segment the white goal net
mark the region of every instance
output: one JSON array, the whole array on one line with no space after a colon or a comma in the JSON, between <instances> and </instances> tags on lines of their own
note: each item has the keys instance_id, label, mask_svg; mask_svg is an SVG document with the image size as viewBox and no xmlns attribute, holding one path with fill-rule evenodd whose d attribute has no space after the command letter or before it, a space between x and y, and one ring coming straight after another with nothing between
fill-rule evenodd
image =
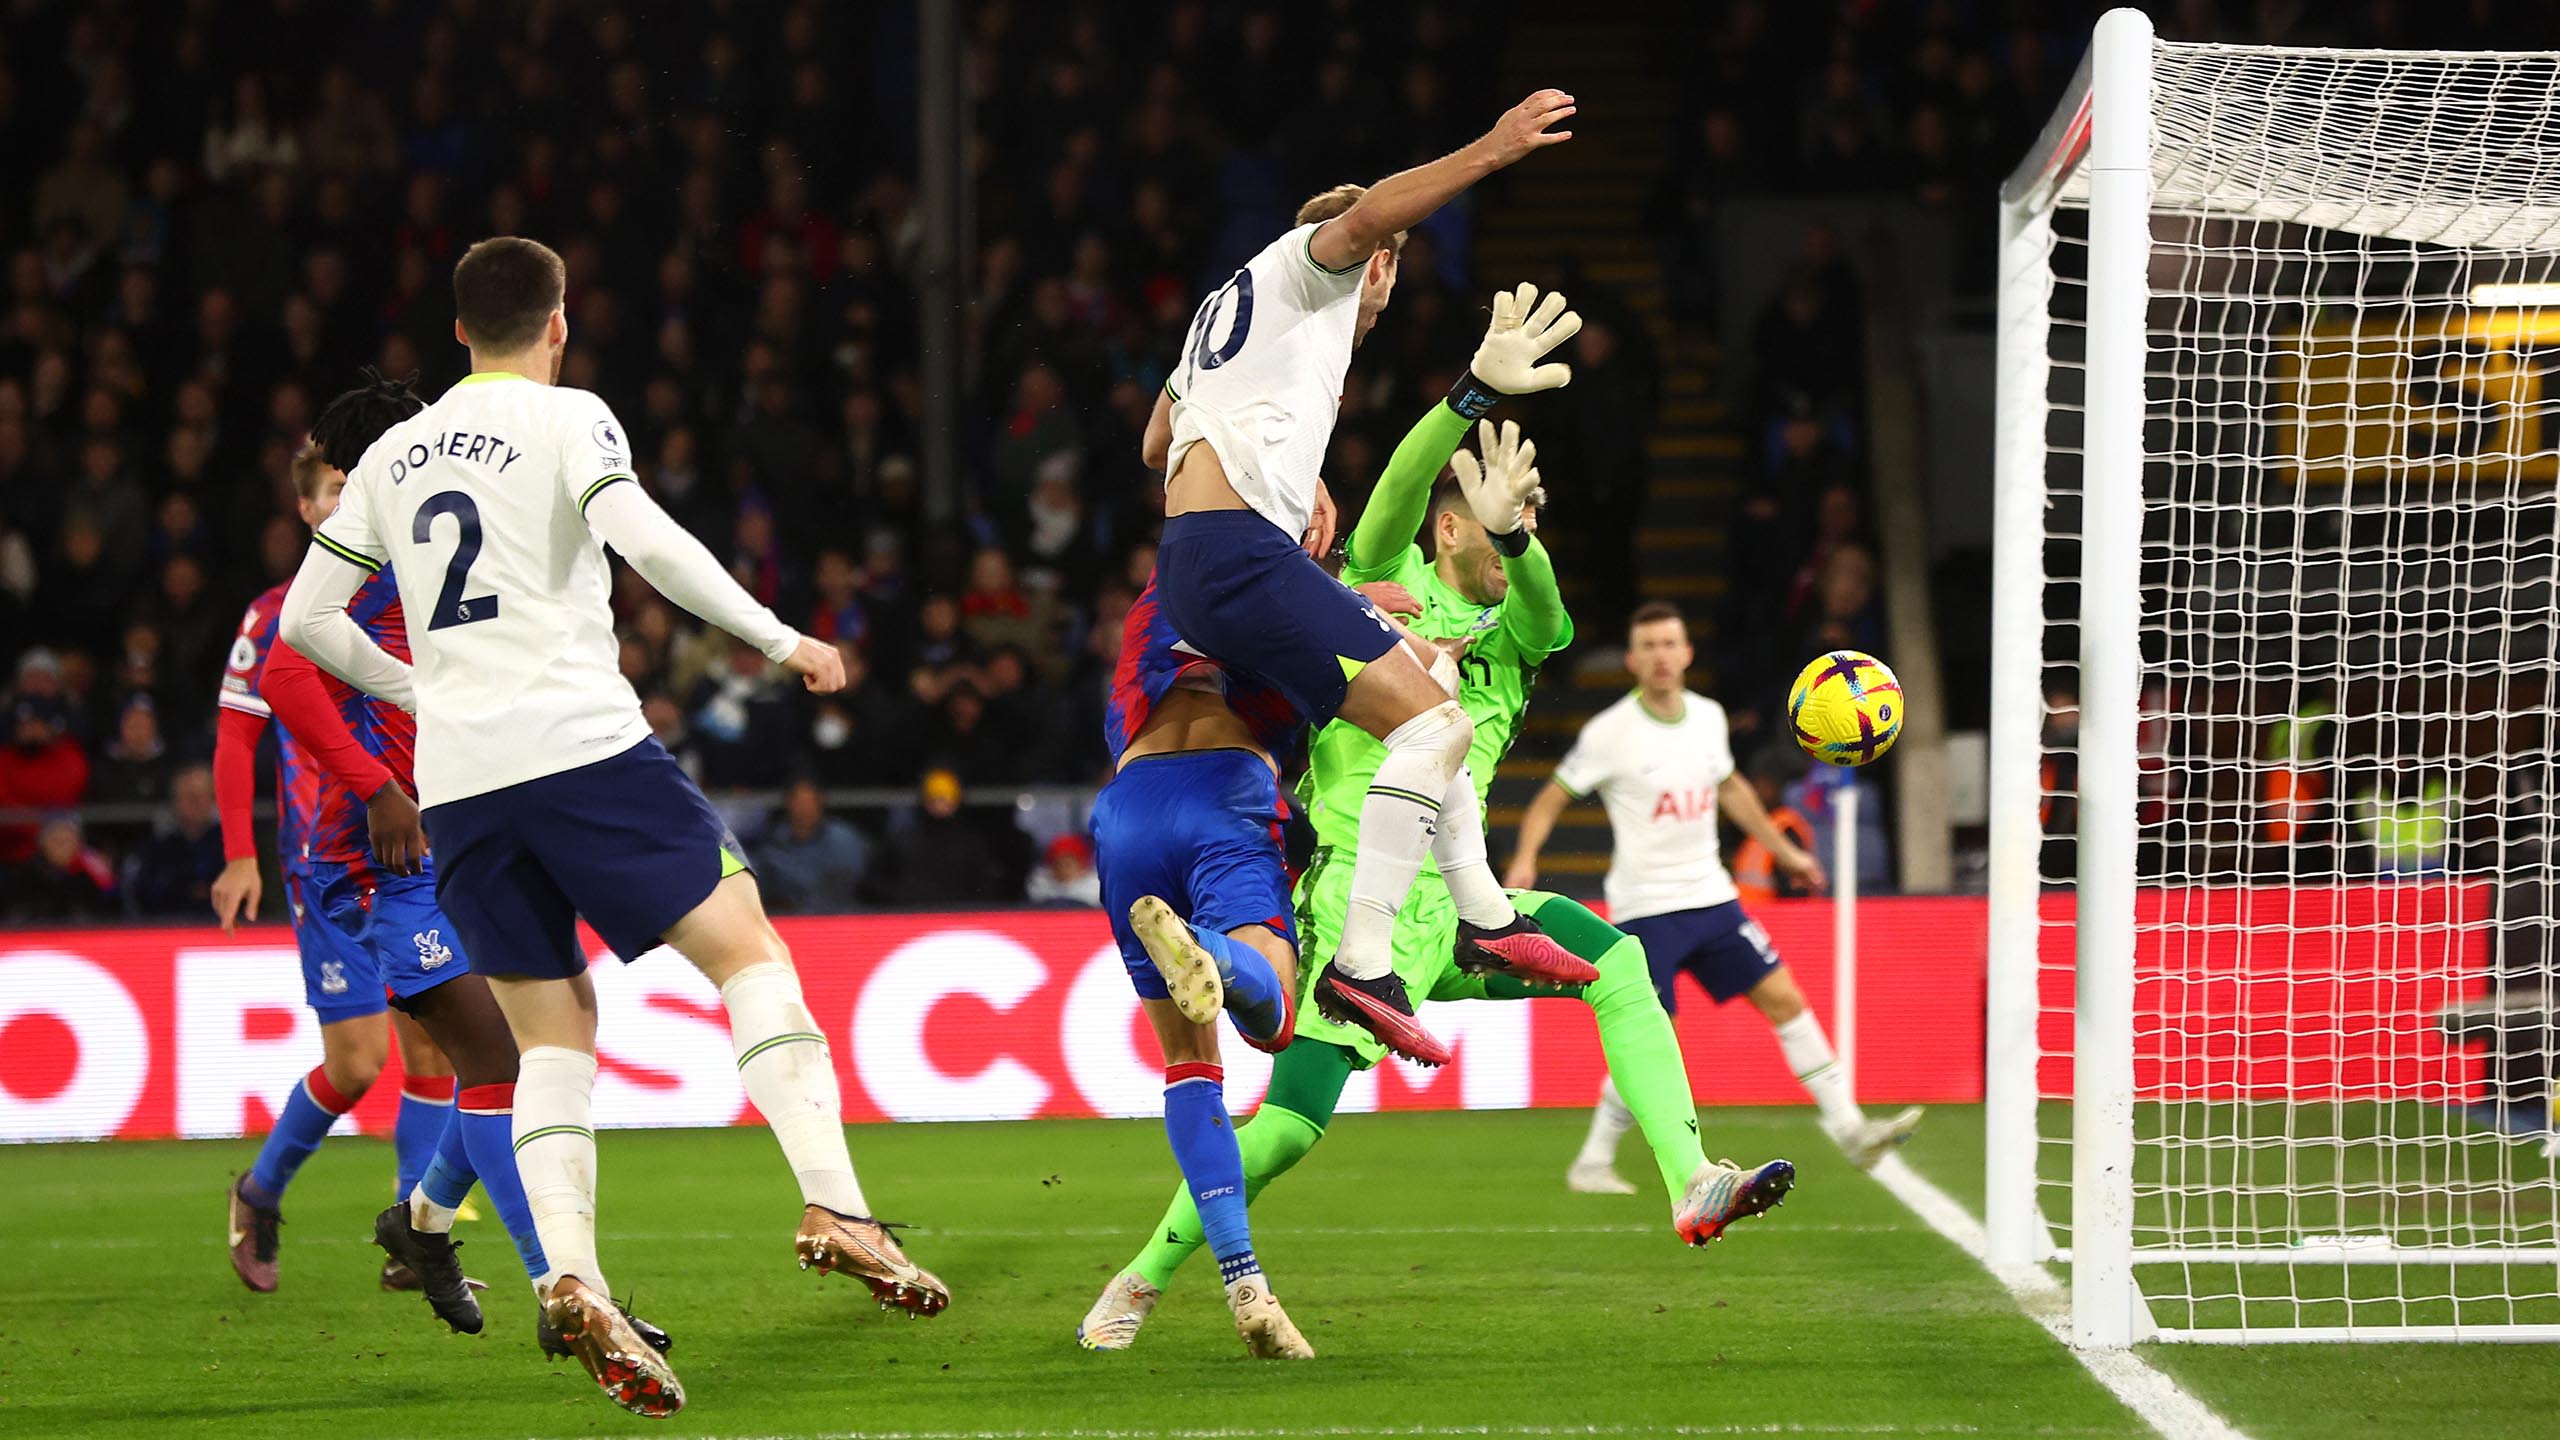
<instances>
[{"instance_id":1,"label":"white goal net","mask_svg":"<svg viewBox=\"0 0 2560 1440\"><path fill-rule=\"evenodd\" d=\"M2139 14L2106 20L2081 81L2003 199L1988 1202L1995 1259L2069 1264L2078 1340L2560 1339L2560 1202L2549 1138L2560 805L2560 686L2560 56L2283 49L2155 42Z\"/></svg>"}]
</instances>

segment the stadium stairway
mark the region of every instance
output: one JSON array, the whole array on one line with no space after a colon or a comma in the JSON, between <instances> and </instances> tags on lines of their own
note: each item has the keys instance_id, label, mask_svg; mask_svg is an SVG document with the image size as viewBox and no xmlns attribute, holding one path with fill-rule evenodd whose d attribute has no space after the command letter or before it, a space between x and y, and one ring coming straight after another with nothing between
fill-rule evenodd
<instances>
[{"instance_id":1,"label":"stadium stairway","mask_svg":"<svg viewBox=\"0 0 2560 1440\"><path fill-rule=\"evenodd\" d=\"M1504 55L1501 94L1516 97L1548 84L1567 89L1589 107L1574 118L1575 141L1522 165L1488 196L1476 225L1476 273L1491 284L1525 277L1551 284L1570 264L1613 295L1645 328L1663 363L1662 403L1649 438L1651 488L1635 546L1645 596L1675 600L1691 615L1701 655L1713 653L1710 630L1723 595L1725 514L1739 493L1744 440L1715 388L1716 346L1699 328L1675 326L1668 309L1661 248L1646 222L1645 207L1663 167L1679 106L1677 81L1659 37L1679 29L1670 5L1639 3L1611 7L1608 20L1580 13L1569 22L1515 24ZM1521 736L1501 766L1491 793L1491 846L1497 867L1509 858L1521 813L1584 723L1628 688L1614 624L1573 603L1589 595L1587 579L1566 568L1561 578L1582 638L1542 676ZM1569 808L1542 860L1542 884L1578 897L1595 896L1608 854L1606 819L1598 804Z\"/></svg>"}]
</instances>

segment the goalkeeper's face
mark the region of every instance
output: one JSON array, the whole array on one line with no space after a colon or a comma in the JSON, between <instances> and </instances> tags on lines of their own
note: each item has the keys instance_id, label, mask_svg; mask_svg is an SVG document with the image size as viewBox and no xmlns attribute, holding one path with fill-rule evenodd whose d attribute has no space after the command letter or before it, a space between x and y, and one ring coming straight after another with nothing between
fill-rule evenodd
<instances>
[{"instance_id":1,"label":"goalkeeper's face","mask_svg":"<svg viewBox=\"0 0 2560 1440\"><path fill-rule=\"evenodd\" d=\"M1499 603L1507 596L1508 581L1501 557L1481 523L1452 506L1440 509L1437 519L1437 555L1442 579L1474 605L1487 606Z\"/></svg>"}]
</instances>

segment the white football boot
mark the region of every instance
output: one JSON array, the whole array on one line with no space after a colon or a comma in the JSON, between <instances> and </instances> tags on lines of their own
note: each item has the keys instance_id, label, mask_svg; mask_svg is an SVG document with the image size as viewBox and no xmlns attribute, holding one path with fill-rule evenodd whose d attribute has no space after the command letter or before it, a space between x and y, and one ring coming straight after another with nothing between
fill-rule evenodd
<instances>
[{"instance_id":1,"label":"white football boot","mask_svg":"<svg viewBox=\"0 0 2560 1440\"><path fill-rule=\"evenodd\" d=\"M1084 1349L1116 1351L1130 1349L1144 1323L1164 1293L1133 1272L1122 1272L1112 1279L1075 1330L1077 1341Z\"/></svg>"}]
</instances>

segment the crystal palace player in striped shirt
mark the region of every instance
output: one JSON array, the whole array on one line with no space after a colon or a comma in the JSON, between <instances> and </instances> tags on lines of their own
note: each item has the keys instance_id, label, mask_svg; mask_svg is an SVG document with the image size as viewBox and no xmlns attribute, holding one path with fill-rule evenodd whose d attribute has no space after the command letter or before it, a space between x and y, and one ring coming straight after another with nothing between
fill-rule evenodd
<instances>
[{"instance_id":1,"label":"crystal palace player in striped shirt","mask_svg":"<svg viewBox=\"0 0 2560 1440\"><path fill-rule=\"evenodd\" d=\"M1296 747L1302 719L1277 687L1234 674L1181 643L1151 581L1128 613L1106 712L1105 737L1116 771L1094 802L1091 823L1104 909L1165 1063L1165 1123L1171 1147L1220 1268L1239 1333L1252 1355L1309 1359L1313 1352L1272 1294L1251 1245L1241 1154L1224 1101L1217 1020L1223 1010L1250 1045L1274 1053L1288 1046L1293 1032L1297 936L1280 831L1288 808L1279 788L1279 758ZM1079 1329L1086 1348L1111 1348L1108 1338Z\"/></svg>"},{"instance_id":2,"label":"crystal palace player in striped shirt","mask_svg":"<svg viewBox=\"0 0 2560 1440\"><path fill-rule=\"evenodd\" d=\"M286 729L277 733L278 842L287 909L301 957L307 1002L319 1019L324 1059L294 1085L251 1169L231 1188L229 1249L236 1273L252 1291L272 1292L279 1281L278 1210L288 1184L337 1121L377 1081L389 1055L384 988L370 951L322 918L313 890L308 842L321 795L322 769ZM277 621L289 586L280 583L251 603L231 649L219 696L221 711L214 771L227 866L212 889L213 910L227 932L242 920L256 918L263 892L252 819L256 750L272 716L265 680L278 643ZM406 1196L425 1173L446 1124L453 1096L453 1070L441 1051L414 1020L402 1013L393 1019L406 1077L394 1132L395 1198ZM310 451L293 468L301 517L315 528L334 510L340 480ZM416 1288L415 1276L393 1261L382 1272L385 1289Z\"/></svg>"}]
</instances>

